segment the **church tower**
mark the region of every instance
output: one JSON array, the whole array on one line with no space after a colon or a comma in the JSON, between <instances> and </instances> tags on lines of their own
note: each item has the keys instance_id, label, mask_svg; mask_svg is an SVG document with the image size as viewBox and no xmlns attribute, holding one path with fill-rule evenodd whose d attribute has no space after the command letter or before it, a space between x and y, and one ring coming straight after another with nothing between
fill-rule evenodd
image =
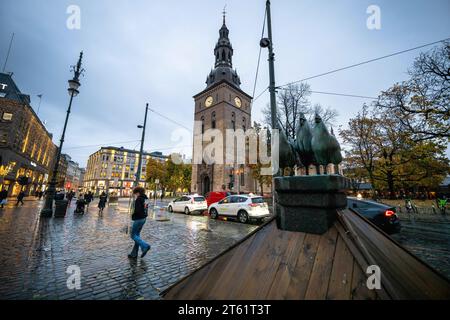
<instances>
[{"instance_id":1,"label":"church tower","mask_svg":"<svg viewBox=\"0 0 450 320\"><path fill-rule=\"evenodd\" d=\"M225 145L226 130L231 129L235 130L240 129L246 130L251 128L251 97L240 88L241 81L232 63L233 49L229 37L229 31L226 25L224 13L222 26L219 31L219 38L214 48L215 64L206 79L206 88L194 96L195 103L194 120L201 123L201 134L210 129L219 129L222 133ZM249 167L245 165L227 164L223 160L222 164L193 164L192 171L192 187L190 191L205 195L210 191L227 191L244 193L252 192L254 184ZM204 142L205 146L209 142Z\"/></svg>"}]
</instances>

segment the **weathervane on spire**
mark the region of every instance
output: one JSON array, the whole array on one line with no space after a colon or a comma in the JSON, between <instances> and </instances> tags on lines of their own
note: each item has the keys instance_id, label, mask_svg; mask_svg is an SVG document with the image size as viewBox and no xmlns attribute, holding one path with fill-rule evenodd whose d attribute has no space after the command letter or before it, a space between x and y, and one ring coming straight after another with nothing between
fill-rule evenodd
<instances>
[{"instance_id":1,"label":"weathervane on spire","mask_svg":"<svg viewBox=\"0 0 450 320\"><path fill-rule=\"evenodd\" d=\"M226 5L227 7L226 3L223 9L223 13L222 11L223 15L223 24L225 25L226 10Z\"/></svg>"}]
</instances>

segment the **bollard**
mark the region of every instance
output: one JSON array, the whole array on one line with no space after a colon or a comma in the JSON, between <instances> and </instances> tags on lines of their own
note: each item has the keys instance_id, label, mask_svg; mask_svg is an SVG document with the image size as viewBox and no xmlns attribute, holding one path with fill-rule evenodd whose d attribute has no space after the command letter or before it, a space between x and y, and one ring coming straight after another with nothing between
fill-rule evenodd
<instances>
[{"instance_id":1,"label":"bollard","mask_svg":"<svg viewBox=\"0 0 450 320\"><path fill-rule=\"evenodd\" d=\"M55 211L54 216L57 217L65 217L69 201L64 199L62 200L55 200Z\"/></svg>"}]
</instances>

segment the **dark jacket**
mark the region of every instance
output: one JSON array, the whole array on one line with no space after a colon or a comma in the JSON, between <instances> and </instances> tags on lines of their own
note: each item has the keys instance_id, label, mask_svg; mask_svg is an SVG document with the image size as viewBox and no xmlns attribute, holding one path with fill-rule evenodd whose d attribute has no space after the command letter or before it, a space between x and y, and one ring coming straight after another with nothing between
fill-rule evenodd
<instances>
[{"instance_id":1,"label":"dark jacket","mask_svg":"<svg viewBox=\"0 0 450 320\"><path fill-rule=\"evenodd\" d=\"M0 190L0 200L6 199L8 194L6 190L2 190L1 192Z\"/></svg>"},{"instance_id":2,"label":"dark jacket","mask_svg":"<svg viewBox=\"0 0 450 320\"><path fill-rule=\"evenodd\" d=\"M132 220L138 220L146 218L148 214L147 212L147 208L145 206L145 200L148 199L146 195L139 195L135 201L134 207L134 211L132 215Z\"/></svg>"},{"instance_id":3,"label":"dark jacket","mask_svg":"<svg viewBox=\"0 0 450 320\"><path fill-rule=\"evenodd\" d=\"M107 200L107 195L100 195L99 200L98 207L102 207L104 208L106 204Z\"/></svg>"}]
</instances>

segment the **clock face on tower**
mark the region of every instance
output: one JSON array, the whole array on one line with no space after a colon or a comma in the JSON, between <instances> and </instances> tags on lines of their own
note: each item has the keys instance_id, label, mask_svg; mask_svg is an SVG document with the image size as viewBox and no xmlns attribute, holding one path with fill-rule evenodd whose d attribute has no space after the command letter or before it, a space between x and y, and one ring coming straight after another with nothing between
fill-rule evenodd
<instances>
[{"instance_id":1,"label":"clock face on tower","mask_svg":"<svg viewBox=\"0 0 450 320\"><path fill-rule=\"evenodd\" d=\"M206 107L210 107L213 103L213 98L212 96L208 96L205 100L205 105Z\"/></svg>"},{"instance_id":2,"label":"clock face on tower","mask_svg":"<svg viewBox=\"0 0 450 320\"><path fill-rule=\"evenodd\" d=\"M242 104L241 99L239 97L235 97L234 101L236 106L240 108Z\"/></svg>"}]
</instances>

